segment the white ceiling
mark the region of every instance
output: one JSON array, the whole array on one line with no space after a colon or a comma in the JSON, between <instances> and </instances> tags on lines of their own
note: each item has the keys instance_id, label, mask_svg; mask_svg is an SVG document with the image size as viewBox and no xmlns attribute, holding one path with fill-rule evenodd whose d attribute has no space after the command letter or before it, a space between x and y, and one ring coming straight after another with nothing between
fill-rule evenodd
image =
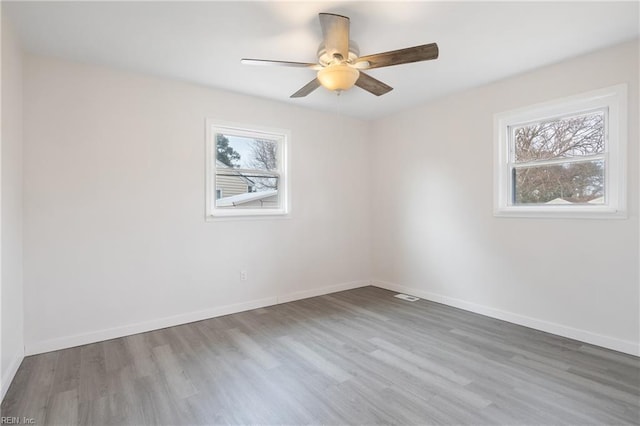
<instances>
[{"instance_id":1,"label":"white ceiling","mask_svg":"<svg viewBox=\"0 0 640 426\"><path fill-rule=\"evenodd\" d=\"M154 74L317 109L335 111L366 119L377 118L450 93L486 83L637 37L640 33L638 2L294 2L171 2L153 1L131 2L3 2L2 6L27 51ZM322 87L303 99L289 99L289 95L314 78L314 72L307 69L247 66L239 64L242 57L309 62L315 62L321 32L317 16L319 12L339 13L351 17L351 38L358 43L362 55L435 42L440 46L440 56L437 60L372 70L367 73L395 88L380 98L356 88L337 96Z\"/></svg>"}]
</instances>

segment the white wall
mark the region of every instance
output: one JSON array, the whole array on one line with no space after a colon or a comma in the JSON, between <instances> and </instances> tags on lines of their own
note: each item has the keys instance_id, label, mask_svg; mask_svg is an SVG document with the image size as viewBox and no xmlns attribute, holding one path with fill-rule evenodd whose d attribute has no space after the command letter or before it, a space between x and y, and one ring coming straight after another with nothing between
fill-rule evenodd
<instances>
[{"instance_id":1,"label":"white wall","mask_svg":"<svg viewBox=\"0 0 640 426\"><path fill-rule=\"evenodd\" d=\"M35 353L84 343L340 289L366 285L370 269L366 123L227 92L110 69L33 56L25 56L25 243L26 352ZM291 152L292 218L205 222L205 118L292 130ZM340 122L342 136L332 137L331 125ZM247 269L249 281L240 282L239 270Z\"/></svg>"},{"instance_id":2,"label":"white wall","mask_svg":"<svg viewBox=\"0 0 640 426\"><path fill-rule=\"evenodd\" d=\"M638 42L632 42L584 56L489 85L471 90L377 121L374 126L375 144L371 170L379 170L372 182L373 275L379 285L594 343L637 354L639 337L638 214ZM623 82L629 83L629 127L628 168L629 220L578 220L497 218L492 215L493 180L493 114L511 109L592 90Z\"/></svg>"},{"instance_id":3,"label":"white wall","mask_svg":"<svg viewBox=\"0 0 640 426\"><path fill-rule=\"evenodd\" d=\"M23 327L22 239L22 110L23 106L22 83L22 54L10 25L3 16L2 21L1 90L2 113L1 144L1 260L0 266L1 330L0 348L1 358L0 400L3 398L24 356Z\"/></svg>"},{"instance_id":4,"label":"white wall","mask_svg":"<svg viewBox=\"0 0 640 426\"><path fill-rule=\"evenodd\" d=\"M364 284L373 273L377 284L624 351L637 353L639 329L638 241L638 44L629 43L459 94L371 123L339 117L343 131L339 138L326 126L338 117L265 100L162 79L30 55L24 63L24 198L25 339L27 354L56 349ZM492 217L493 113L622 82L629 82L629 220L541 220ZM293 219L204 222L204 124L206 116L292 130ZM239 281L239 269L249 270L249 282Z\"/></svg>"}]
</instances>

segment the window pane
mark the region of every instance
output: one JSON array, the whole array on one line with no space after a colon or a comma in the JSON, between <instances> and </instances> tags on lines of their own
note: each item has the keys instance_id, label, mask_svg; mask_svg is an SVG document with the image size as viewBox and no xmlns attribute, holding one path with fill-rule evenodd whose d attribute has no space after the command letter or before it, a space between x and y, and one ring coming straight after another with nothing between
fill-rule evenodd
<instances>
[{"instance_id":1,"label":"window pane","mask_svg":"<svg viewBox=\"0 0 640 426\"><path fill-rule=\"evenodd\" d=\"M231 168L225 169L219 169L216 175L216 187L222 189L222 197L216 199L216 207L233 209L246 208L267 208L274 209L280 207L279 202L278 187L279 177L268 175L262 175L258 172L254 173L242 173Z\"/></svg>"},{"instance_id":2,"label":"window pane","mask_svg":"<svg viewBox=\"0 0 640 426\"><path fill-rule=\"evenodd\" d=\"M603 110L582 115L563 118L513 128L514 148L515 162L524 162L591 155L603 153L605 148L605 115Z\"/></svg>"},{"instance_id":3,"label":"window pane","mask_svg":"<svg viewBox=\"0 0 640 426\"><path fill-rule=\"evenodd\" d=\"M604 204L604 161L599 160L595 161L573 162L554 165L523 167L513 168L514 198L514 204L570 204L577 203Z\"/></svg>"},{"instance_id":4,"label":"window pane","mask_svg":"<svg viewBox=\"0 0 640 426\"><path fill-rule=\"evenodd\" d=\"M218 166L221 162L224 166L249 169L268 170L270 171L277 170L277 141L221 134L217 134L216 137Z\"/></svg>"}]
</instances>

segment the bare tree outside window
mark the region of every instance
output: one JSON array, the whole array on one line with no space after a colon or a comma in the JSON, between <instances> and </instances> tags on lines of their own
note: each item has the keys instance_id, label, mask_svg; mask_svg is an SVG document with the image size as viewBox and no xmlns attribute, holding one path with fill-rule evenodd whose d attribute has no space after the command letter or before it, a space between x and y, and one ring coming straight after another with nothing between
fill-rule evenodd
<instances>
[{"instance_id":1,"label":"bare tree outside window","mask_svg":"<svg viewBox=\"0 0 640 426\"><path fill-rule=\"evenodd\" d=\"M251 166L256 169L272 171L277 170L277 143L273 141L262 139L257 139L252 142L251 151L252 158L250 162ZM254 180L257 190L278 190L278 179L273 177L255 177Z\"/></svg>"},{"instance_id":2,"label":"bare tree outside window","mask_svg":"<svg viewBox=\"0 0 640 426\"><path fill-rule=\"evenodd\" d=\"M604 152L605 145L604 130L604 113L600 111L586 115L542 122L515 128L515 162L523 162L580 156L592 155Z\"/></svg>"},{"instance_id":3,"label":"bare tree outside window","mask_svg":"<svg viewBox=\"0 0 640 426\"><path fill-rule=\"evenodd\" d=\"M252 166L258 169L271 170L277 170L277 143L271 140L255 139L252 145Z\"/></svg>"},{"instance_id":4,"label":"bare tree outside window","mask_svg":"<svg viewBox=\"0 0 640 426\"><path fill-rule=\"evenodd\" d=\"M569 203L603 203L604 191L604 160L601 155L605 152L605 115L602 110L586 114L541 122L513 128L514 148L513 154L515 163L513 168L514 198L515 204Z\"/></svg>"}]
</instances>

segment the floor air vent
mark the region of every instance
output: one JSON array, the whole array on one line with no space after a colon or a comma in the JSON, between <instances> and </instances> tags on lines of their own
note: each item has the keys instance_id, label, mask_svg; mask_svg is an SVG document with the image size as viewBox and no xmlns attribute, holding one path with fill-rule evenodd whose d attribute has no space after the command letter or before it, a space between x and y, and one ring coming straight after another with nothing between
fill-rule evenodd
<instances>
[{"instance_id":1,"label":"floor air vent","mask_svg":"<svg viewBox=\"0 0 640 426\"><path fill-rule=\"evenodd\" d=\"M421 300L417 297L404 294L398 294L393 297L395 297L404 300L413 302L419 300Z\"/></svg>"}]
</instances>

